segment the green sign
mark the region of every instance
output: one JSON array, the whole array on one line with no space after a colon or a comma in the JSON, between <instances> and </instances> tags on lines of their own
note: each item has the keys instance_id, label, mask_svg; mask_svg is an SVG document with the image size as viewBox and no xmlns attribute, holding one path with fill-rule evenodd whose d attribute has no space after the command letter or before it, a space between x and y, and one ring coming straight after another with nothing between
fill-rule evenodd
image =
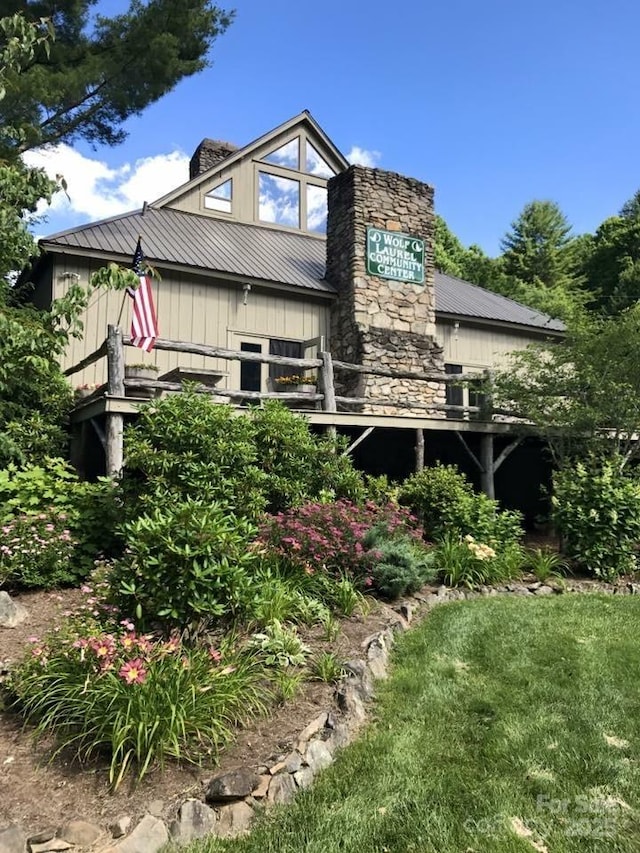
<instances>
[{"instance_id":1,"label":"green sign","mask_svg":"<svg viewBox=\"0 0 640 853\"><path fill-rule=\"evenodd\" d=\"M420 284L424 284L424 241L419 238L395 232L369 227L367 231L367 272L372 275L391 280Z\"/></svg>"}]
</instances>

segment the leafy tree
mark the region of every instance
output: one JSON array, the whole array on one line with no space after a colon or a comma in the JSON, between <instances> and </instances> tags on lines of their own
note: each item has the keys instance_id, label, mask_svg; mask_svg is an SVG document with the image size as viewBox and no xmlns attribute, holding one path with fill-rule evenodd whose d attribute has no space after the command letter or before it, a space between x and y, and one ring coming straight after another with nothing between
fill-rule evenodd
<instances>
[{"instance_id":1,"label":"leafy tree","mask_svg":"<svg viewBox=\"0 0 640 853\"><path fill-rule=\"evenodd\" d=\"M5 0L2 11L7 18L21 12L27 21L49 20L55 29L55 42L41 42L37 37L17 59L18 68L10 68L5 74L6 96L0 105L0 126L11 129L0 136L0 159L15 159L18 154L34 147L64 141L69 143L81 138L95 144L118 144L127 136L121 123L142 111L172 89L183 79L206 68L211 44L230 24L233 13L226 13L207 0L132 0L127 12L109 18L94 12L98 0Z\"/></svg>"},{"instance_id":2,"label":"leafy tree","mask_svg":"<svg viewBox=\"0 0 640 853\"><path fill-rule=\"evenodd\" d=\"M588 287L595 294L597 304L604 314L613 314L625 309L634 304L640 299L640 190L621 207L620 215L606 219L599 227L594 235L591 254L586 260L585 269Z\"/></svg>"},{"instance_id":3,"label":"leafy tree","mask_svg":"<svg viewBox=\"0 0 640 853\"><path fill-rule=\"evenodd\" d=\"M593 317L570 329L565 340L554 344L536 346L513 354L510 367L496 376L494 399L497 406L508 409L523 418L523 428L545 436L557 466L562 467L588 455L611 459L621 468L640 455L640 444L637 439L640 428L640 373L637 368L640 358L640 306L635 306L616 317L602 319Z\"/></svg>"}]
</instances>

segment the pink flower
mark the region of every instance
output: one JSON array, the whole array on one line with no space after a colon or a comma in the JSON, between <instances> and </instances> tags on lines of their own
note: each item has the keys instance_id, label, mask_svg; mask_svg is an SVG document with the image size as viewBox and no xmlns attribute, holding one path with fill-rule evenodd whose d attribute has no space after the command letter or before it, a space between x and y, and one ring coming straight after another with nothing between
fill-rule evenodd
<instances>
[{"instance_id":1,"label":"pink flower","mask_svg":"<svg viewBox=\"0 0 640 853\"><path fill-rule=\"evenodd\" d=\"M146 679L147 672L144 668L143 662L139 657L124 664L119 671L119 677L128 684L142 684Z\"/></svg>"},{"instance_id":2,"label":"pink flower","mask_svg":"<svg viewBox=\"0 0 640 853\"><path fill-rule=\"evenodd\" d=\"M221 660L222 656L221 652L218 650L214 648L210 648L209 651L209 656L213 662L218 662Z\"/></svg>"},{"instance_id":3,"label":"pink flower","mask_svg":"<svg viewBox=\"0 0 640 853\"><path fill-rule=\"evenodd\" d=\"M373 579L369 576L368 575L365 579L364 584L367 587L371 587L373 584Z\"/></svg>"}]
</instances>

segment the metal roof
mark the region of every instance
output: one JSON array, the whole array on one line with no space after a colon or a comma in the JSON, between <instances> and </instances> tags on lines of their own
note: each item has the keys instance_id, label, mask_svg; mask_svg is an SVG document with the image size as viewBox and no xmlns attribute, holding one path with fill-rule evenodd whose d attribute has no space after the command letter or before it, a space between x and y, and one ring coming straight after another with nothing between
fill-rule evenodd
<instances>
[{"instance_id":1,"label":"metal roof","mask_svg":"<svg viewBox=\"0 0 640 853\"><path fill-rule=\"evenodd\" d=\"M112 257L131 259L139 234L146 257L151 264L161 266L163 262L187 267L299 287L313 291L334 295L336 289L324 280L326 241L299 233L225 220L163 208L147 208L145 212L137 211L55 234L39 241L45 250L99 253ZM562 322L510 299L457 278L435 271L436 313L513 324L558 332L565 328Z\"/></svg>"}]
</instances>

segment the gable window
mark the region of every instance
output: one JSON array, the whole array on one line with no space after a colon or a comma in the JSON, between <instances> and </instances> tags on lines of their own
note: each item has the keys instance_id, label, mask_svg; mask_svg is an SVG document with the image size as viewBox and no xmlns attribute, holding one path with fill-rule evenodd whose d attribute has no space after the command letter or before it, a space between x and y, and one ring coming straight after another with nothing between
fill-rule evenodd
<instances>
[{"instance_id":1,"label":"gable window","mask_svg":"<svg viewBox=\"0 0 640 853\"><path fill-rule=\"evenodd\" d=\"M232 191L232 180L229 179L211 190L204 196L204 206L208 209L227 213L231 213Z\"/></svg>"},{"instance_id":2,"label":"gable window","mask_svg":"<svg viewBox=\"0 0 640 853\"><path fill-rule=\"evenodd\" d=\"M257 165L257 214L259 221L294 228L316 234L325 234L327 221L327 182L336 172L303 133L280 145L264 156Z\"/></svg>"},{"instance_id":3,"label":"gable window","mask_svg":"<svg viewBox=\"0 0 640 853\"><path fill-rule=\"evenodd\" d=\"M276 165L298 170L300 161L299 157L300 141L298 136L296 138L274 150L264 158L265 162Z\"/></svg>"},{"instance_id":4,"label":"gable window","mask_svg":"<svg viewBox=\"0 0 640 853\"><path fill-rule=\"evenodd\" d=\"M300 185L299 181L259 171L259 217L261 221L298 228L300 227Z\"/></svg>"}]
</instances>

